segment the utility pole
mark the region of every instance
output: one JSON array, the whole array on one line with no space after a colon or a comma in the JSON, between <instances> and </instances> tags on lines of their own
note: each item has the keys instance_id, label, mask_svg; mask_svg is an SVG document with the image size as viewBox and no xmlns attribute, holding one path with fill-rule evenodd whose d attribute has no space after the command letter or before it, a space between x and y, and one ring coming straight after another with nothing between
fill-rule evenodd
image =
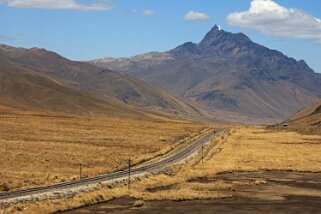
<instances>
[{"instance_id":1,"label":"utility pole","mask_svg":"<svg viewBox=\"0 0 321 214\"><path fill-rule=\"evenodd\" d=\"M203 163L204 155L203 151L204 149L204 145L202 145L201 156L202 154L202 165Z\"/></svg>"},{"instance_id":2,"label":"utility pole","mask_svg":"<svg viewBox=\"0 0 321 214\"><path fill-rule=\"evenodd\" d=\"M81 180L82 178L82 162L80 165L80 169L79 174L80 172L79 176Z\"/></svg>"},{"instance_id":3,"label":"utility pole","mask_svg":"<svg viewBox=\"0 0 321 214\"><path fill-rule=\"evenodd\" d=\"M128 189L130 189L130 185L131 173L131 161L129 157L128 164Z\"/></svg>"}]
</instances>

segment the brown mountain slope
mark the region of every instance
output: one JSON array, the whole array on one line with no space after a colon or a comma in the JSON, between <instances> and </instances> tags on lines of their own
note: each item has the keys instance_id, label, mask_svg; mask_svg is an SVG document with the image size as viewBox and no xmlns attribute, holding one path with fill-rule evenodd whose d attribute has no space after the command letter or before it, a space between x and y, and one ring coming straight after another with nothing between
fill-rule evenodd
<instances>
[{"instance_id":1,"label":"brown mountain slope","mask_svg":"<svg viewBox=\"0 0 321 214\"><path fill-rule=\"evenodd\" d=\"M305 117L312 116L310 115L320 114L321 112L321 100L318 101L304 108L291 117L291 120L294 120L299 119Z\"/></svg>"},{"instance_id":2,"label":"brown mountain slope","mask_svg":"<svg viewBox=\"0 0 321 214\"><path fill-rule=\"evenodd\" d=\"M31 71L27 71L22 73L15 73L9 72L1 68L0 71L0 99L1 111L10 112L20 112L25 111L25 112L50 113L55 113L73 115L90 115L95 114L95 115L124 116L128 117L139 116L144 117L143 113L131 108L125 106L114 99L104 100L83 92L78 91L64 86L56 81L50 79L42 76Z\"/></svg>"},{"instance_id":3,"label":"brown mountain slope","mask_svg":"<svg viewBox=\"0 0 321 214\"><path fill-rule=\"evenodd\" d=\"M316 134L321 135L321 100L319 100L319 101L312 104L301 110L294 115L292 117L289 121L286 122L288 125L287 129L303 133L312 134ZM283 126L284 122L283 124L276 125L276 127L280 129L284 129Z\"/></svg>"},{"instance_id":4,"label":"brown mountain slope","mask_svg":"<svg viewBox=\"0 0 321 214\"><path fill-rule=\"evenodd\" d=\"M149 85L140 80L136 79L124 74L106 69L102 69L84 62L77 62L66 59L55 53L42 49L34 48L30 49L16 48L4 45L0 45L0 68L1 68L16 74L24 73L26 68L42 76L49 77L53 81L59 82L69 88L71 87L86 93L95 94L97 99L117 100L125 104L147 109L153 111L158 111L172 114L197 115L201 114L197 109L181 100L170 95L163 91ZM18 65L13 67L12 64Z\"/></svg>"},{"instance_id":5,"label":"brown mountain slope","mask_svg":"<svg viewBox=\"0 0 321 214\"><path fill-rule=\"evenodd\" d=\"M142 79L186 100L195 102L200 107L212 115L226 119L235 120L235 115L241 115L272 122L284 120L289 117L300 109L321 97L321 75L314 72L303 60L299 61L284 55L277 51L269 49L253 42L244 34L227 32L215 26L211 31L207 33L203 40L197 44L188 42L164 53L151 53L129 58L114 59L110 58L94 60L90 63L103 67L122 71Z\"/></svg>"}]
</instances>

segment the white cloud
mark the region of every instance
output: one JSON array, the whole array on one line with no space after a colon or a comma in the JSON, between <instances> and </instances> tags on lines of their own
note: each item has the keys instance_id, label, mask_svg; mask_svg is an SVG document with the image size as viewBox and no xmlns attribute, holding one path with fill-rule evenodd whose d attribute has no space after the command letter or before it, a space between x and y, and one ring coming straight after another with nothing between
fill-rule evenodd
<instances>
[{"instance_id":1,"label":"white cloud","mask_svg":"<svg viewBox=\"0 0 321 214\"><path fill-rule=\"evenodd\" d=\"M138 11L138 10L134 8L132 9L131 10L132 13L137 13Z\"/></svg>"},{"instance_id":2,"label":"white cloud","mask_svg":"<svg viewBox=\"0 0 321 214\"><path fill-rule=\"evenodd\" d=\"M184 16L184 19L187 21L208 21L210 18L207 14L199 12L197 12L190 10L192 11L187 12Z\"/></svg>"},{"instance_id":3,"label":"white cloud","mask_svg":"<svg viewBox=\"0 0 321 214\"><path fill-rule=\"evenodd\" d=\"M269 35L280 36L284 36L297 38L310 40L316 42L321 43L321 20L301 10L297 9L290 8L286 8L278 4L272 0L252 0L251 5L248 11L238 12L234 12L228 15L227 22L231 25L237 26L257 29L264 33Z\"/></svg>"},{"instance_id":4,"label":"white cloud","mask_svg":"<svg viewBox=\"0 0 321 214\"><path fill-rule=\"evenodd\" d=\"M28 8L49 9L65 9L74 10L89 11L110 10L111 8L110 6L105 3L101 3L83 4L79 3L75 0L0 0L0 4L5 4L11 7L20 8Z\"/></svg>"},{"instance_id":5,"label":"white cloud","mask_svg":"<svg viewBox=\"0 0 321 214\"><path fill-rule=\"evenodd\" d=\"M145 9L143 12L144 15L154 15L155 13L155 11L150 9Z\"/></svg>"}]
</instances>

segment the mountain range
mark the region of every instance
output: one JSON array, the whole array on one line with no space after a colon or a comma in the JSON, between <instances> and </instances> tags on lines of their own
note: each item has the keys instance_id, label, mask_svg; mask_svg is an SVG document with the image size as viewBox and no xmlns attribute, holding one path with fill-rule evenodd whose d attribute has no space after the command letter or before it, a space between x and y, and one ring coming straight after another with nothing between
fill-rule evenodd
<instances>
[{"instance_id":1,"label":"mountain range","mask_svg":"<svg viewBox=\"0 0 321 214\"><path fill-rule=\"evenodd\" d=\"M84 62L78 62L69 60L53 52L44 49L34 48L29 49L21 48L17 48L5 45L0 45L0 105L16 109L28 111L45 112L84 115L109 115L113 116L128 115L139 117L149 112L173 115L179 115L192 116L201 114L197 109L183 101L163 91L135 78L122 73L100 68Z\"/></svg>"},{"instance_id":2,"label":"mountain range","mask_svg":"<svg viewBox=\"0 0 321 214\"><path fill-rule=\"evenodd\" d=\"M227 32L215 25L199 43L188 42L166 52L153 52L127 58L103 58L90 61L94 65L104 68L122 72L145 81L166 91L171 94L180 98L206 112L212 118L241 122L274 122L284 120L307 105L321 97L321 74L315 72L302 60L298 61L279 52L265 47L254 42L244 34Z\"/></svg>"},{"instance_id":3,"label":"mountain range","mask_svg":"<svg viewBox=\"0 0 321 214\"><path fill-rule=\"evenodd\" d=\"M321 98L321 74L315 72L302 60L298 61L279 52L265 47L254 42L244 34L227 32L215 25L199 43L188 42L166 52L153 52L128 58L104 58L85 62L73 61L65 58L54 52L38 48L18 48L6 45L0 45L0 111L9 110L80 115L92 115L129 116L139 118L152 114L198 119L219 120L247 123L274 123L286 119L299 110L311 103Z\"/></svg>"}]
</instances>

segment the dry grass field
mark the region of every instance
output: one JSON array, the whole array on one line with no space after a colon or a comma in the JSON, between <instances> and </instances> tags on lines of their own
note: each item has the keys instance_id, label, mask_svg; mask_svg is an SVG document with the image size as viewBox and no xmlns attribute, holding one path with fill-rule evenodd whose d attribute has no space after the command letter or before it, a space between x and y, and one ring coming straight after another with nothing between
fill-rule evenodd
<instances>
[{"instance_id":1,"label":"dry grass field","mask_svg":"<svg viewBox=\"0 0 321 214\"><path fill-rule=\"evenodd\" d=\"M131 190L127 190L127 186L117 186L111 189L103 189L90 193L82 193L69 199L57 199L51 202L45 201L27 205L21 204L12 209L7 209L12 211L23 210L23 213L47 213L59 210L64 210L76 207L93 204L121 197L130 196L139 201L172 200L176 201L185 200L203 199L226 198L233 197L238 190L244 188L247 195L254 195L248 190L253 190L258 186L267 185L270 181L263 176L257 177L261 172L272 173L277 181L278 176L288 173L295 172L301 173L306 172L321 172L321 136L317 135L304 135L292 132L276 131L270 130L241 127L232 129L230 132L215 139L216 144L208 144L205 148L205 158L203 164L200 160L199 154L183 166L174 166L166 173L161 174L149 177L132 183ZM275 200L280 197L270 197L269 194L274 194L284 191L284 185L278 185L275 189L260 190L262 199ZM311 194L316 197L321 197L321 191L316 190L304 191L301 189L286 188L285 194ZM245 179L227 180L223 178L228 171L231 177L243 172L249 173ZM299 178L300 174L296 174L293 178Z\"/></svg>"},{"instance_id":2,"label":"dry grass field","mask_svg":"<svg viewBox=\"0 0 321 214\"><path fill-rule=\"evenodd\" d=\"M268 170L287 170L302 171L317 172L321 171L321 135L304 135L293 132L277 131L272 131L263 129L245 128L233 129L228 136L223 140L222 151L208 161L198 170L194 171L195 173L200 172L205 175L209 176L213 173L228 171L245 171Z\"/></svg>"},{"instance_id":3,"label":"dry grass field","mask_svg":"<svg viewBox=\"0 0 321 214\"><path fill-rule=\"evenodd\" d=\"M138 191L134 193L135 197L147 200L162 200L166 199L177 200L210 198L223 197L229 197L231 193L220 190L237 188L239 186L244 186L263 184L267 181L260 179L251 181L228 183L218 179L217 182L192 182L201 179L210 180L215 178L218 174L226 172L251 172L268 170L270 171L277 170L309 172L321 172L321 136L315 135L302 135L294 132L270 131L264 129L242 128L234 129L227 135L217 139L217 146L211 148L207 151L207 155L203 164L197 158L186 167L179 169L175 176L165 175L160 175L156 176L137 184ZM159 189L163 191L145 191L149 189Z\"/></svg>"},{"instance_id":4,"label":"dry grass field","mask_svg":"<svg viewBox=\"0 0 321 214\"><path fill-rule=\"evenodd\" d=\"M116 170L126 165L129 157L136 163L153 157L162 153L166 153L172 147L184 142L202 131L205 125L197 123L162 119L141 120L108 118L73 117L40 116L21 114L0 114L0 192L5 191L53 183L79 178L80 164L83 164L83 177L91 176Z\"/></svg>"}]
</instances>

